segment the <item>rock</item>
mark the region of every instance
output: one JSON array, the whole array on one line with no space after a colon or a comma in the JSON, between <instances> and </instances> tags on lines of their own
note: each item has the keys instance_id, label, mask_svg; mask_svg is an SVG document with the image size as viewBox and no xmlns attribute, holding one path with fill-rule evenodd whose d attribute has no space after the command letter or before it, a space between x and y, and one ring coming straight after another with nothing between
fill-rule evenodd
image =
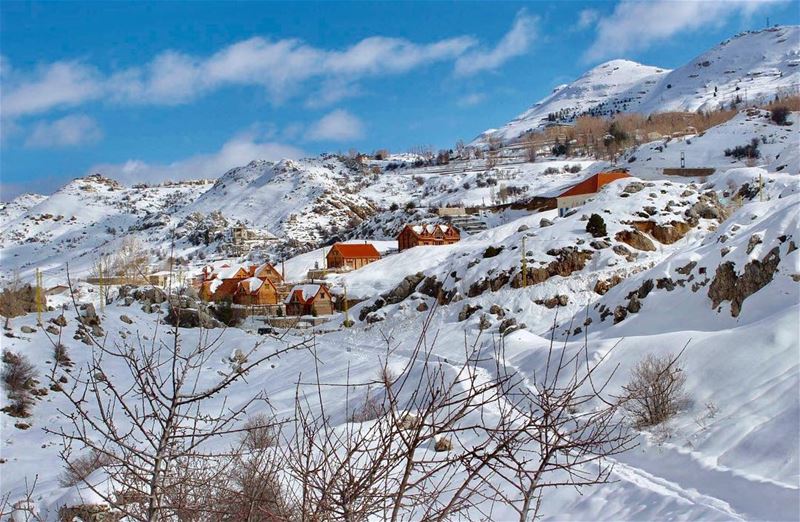
<instances>
[{"instance_id":1,"label":"rock","mask_svg":"<svg viewBox=\"0 0 800 522\"><path fill-rule=\"evenodd\" d=\"M91 328L92 336L96 338L100 338L104 336L104 332L102 328L98 325L92 325Z\"/></svg>"},{"instance_id":2,"label":"rock","mask_svg":"<svg viewBox=\"0 0 800 522\"><path fill-rule=\"evenodd\" d=\"M162 289L155 287L149 287L145 289L140 291L137 300L142 301L148 302L152 304L159 304L165 302L167 299L167 295Z\"/></svg>"},{"instance_id":3,"label":"rock","mask_svg":"<svg viewBox=\"0 0 800 522\"><path fill-rule=\"evenodd\" d=\"M63 314L59 316L50 320L50 322L57 326L63 327L67 326L67 320L66 318Z\"/></svg>"},{"instance_id":4,"label":"rock","mask_svg":"<svg viewBox=\"0 0 800 522\"><path fill-rule=\"evenodd\" d=\"M22 333L31 334L36 332L36 329L32 327L25 325L24 325L19 328Z\"/></svg>"},{"instance_id":5,"label":"rock","mask_svg":"<svg viewBox=\"0 0 800 522\"><path fill-rule=\"evenodd\" d=\"M731 301L731 316L736 317L740 314L742 305L746 298L758 291L772 281L774 275L777 271L780 260L778 247L774 247L762 260L753 260L746 264L740 276L736 274L733 262L722 263L717 269L714 278L709 286L708 295L712 302L712 307L717 308L723 301Z\"/></svg>"},{"instance_id":6,"label":"rock","mask_svg":"<svg viewBox=\"0 0 800 522\"><path fill-rule=\"evenodd\" d=\"M656 285L657 289L666 289L667 291L671 291L675 289L675 284L671 278L665 277L657 280Z\"/></svg>"},{"instance_id":7,"label":"rock","mask_svg":"<svg viewBox=\"0 0 800 522\"><path fill-rule=\"evenodd\" d=\"M426 311L429 309L428 304L424 301L420 301L420 303L416 306L417 311L422 312Z\"/></svg>"},{"instance_id":8,"label":"rock","mask_svg":"<svg viewBox=\"0 0 800 522\"><path fill-rule=\"evenodd\" d=\"M557 295L544 300L539 300L535 301L536 303L544 306L550 309L554 308L557 306L566 306L569 301L568 296L564 295Z\"/></svg>"},{"instance_id":9,"label":"rock","mask_svg":"<svg viewBox=\"0 0 800 522\"><path fill-rule=\"evenodd\" d=\"M637 255L637 254L632 253L629 249L622 245L614 245L612 249L614 253L623 257L630 262L634 261Z\"/></svg>"},{"instance_id":10,"label":"rock","mask_svg":"<svg viewBox=\"0 0 800 522\"><path fill-rule=\"evenodd\" d=\"M639 299L643 299L647 297L654 287L654 283L652 279L646 279L642 284L636 292L636 297Z\"/></svg>"},{"instance_id":11,"label":"rock","mask_svg":"<svg viewBox=\"0 0 800 522\"><path fill-rule=\"evenodd\" d=\"M635 181L628 184L623 190L624 193L632 194L640 191L644 189L645 187L644 183Z\"/></svg>"},{"instance_id":12,"label":"rock","mask_svg":"<svg viewBox=\"0 0 800 522\"><path fill-rule=\"evenodd\" d=\"M494 304L489 308L489 313L490 313L498 317L504 317L505 313L502 307L496 304Z\"/></svg>"},{"instance_id":13,"label":"rock","mask_svg":"<svg viewBox=\"0 0 800 522\"><path fill-rule=\"evenodd\" d=\"M554 223L550 220L546 218L542 218L540 221L539 226L542 228L550 226L554 225L552 224Z\"/></svg>"},{"instance_id":14,"label":"rock","mask_svg":"<svg viewBox=\"0 0 800 522\"><path fill-rule=\"evenodd\" d=\"M615 239L628 245L637 250L646 251L655 251L656 249L652 241L646 236L637 230L625 230L619 232L615 235Z\"/></svg>"},{"instance_id":15,"label":"rock","mask_svg":"<svg viewBox=\"0 0 800 522\"><path fill-rule=\"evenodd\" d=\"M100 324L100 319L96 312L95 308L93 304L89 303L82 307L82 312L80 318L81 323L87 326L92 326Z\"/></svg>"},{"instance_id":16,"label":"rock","mask_svg":"<svg viewBox=\"0 0 800 522\"><path fill-rule=\"evenodd\" d=\"M762 238L759 234L754 234L749 238L748 245L746 251L747 254L751 254L755 247L763 242Z\"/></svg>"},{"instance_id":17,"label":"rock","mask_svg":"<svg viewBox=\"0 0 800 522\"><path fill-rule=\"evenodd\" d=\"M688 275L694 268L697 264L695 261L691 261L686 265L682 267L676 268L676 272L683 275Z\"/></svg>"},{"instance_id":18,"label":"rock","mask_svg":"<svg viewBox=\"0 0 800 522\"><path fill-rule=\"evenodd\" d=\"M133 324L133 320L128 316L124 314L123 314L121 315L120 316L120 320L125 323L129 324Z\"/></svg>"},{"instance_id":19,"label":"rock","mask_svg":"<svg viewBox=\"0 0 800 522\"><path fill-rule=\"evenodd\" d=\"M414 292L416 287L425 277L420 271L419 273L407 276L392 290L386 294L382 295L383 298L387 304L395 304L401 302Z\"/></svg>"},{"instance_id":20,"label":"rock","mask_svg":"<svg viewBox=\"0 0 800 522\"><path fill-rule=\"evenodd\" d=\"M368 314L366 317L366 321L368 324L372 324L386 320L385 319L385 317L380 313L375 312Z\"/></svg>"},{"instance_id":21,"label":"rock","mask_svg":"<svg viewBox=\"0 0 800 522\"><path fill-rule=\"evenodd\" d=\"M50 326L49 324L45 330L46 332L52 335L59 335L60 333L60 329L56 326L51 324Z\"/></svg>"},{"instance_id":22,"label":"rock","mask_svg":"<svg viewBox=\"0 0 800 522\"><path fill-rule=\"evenodd\" d=\"M600 250L611 247L611 242L604 240L594 240L589 243L589 245L593 248L597 250Z\"/></svg>"},{"instance_id":23,"label":"rock","mask_svg":"<svg viewBox=\"0 0 800 522\"><path fill-rule=\"evenodd\" d=\"M640 311L641 307L641 303L635 294L633 297L631 297L627 306L627 311L631 313L637 313Z\"/></svg>"},{"instance_id":24,"label":"rock","mask_svg":"<svg viewBox=\"0 0 800 522\"><path fill-rule=\"evenodd\" d=\"M523 232L529 230L530 227L528 225L524 224L523 224L518 227L517 232Z\"/></svg>"},{"instance_id":25,"label":"rock","mask_svg":"<svg viewBox=\"0 0 800 522\"><path fill-rule=\"evenodd\" d=\"M690 224L678 221L673 221L668 225L659 225L652 221L636 221L631 224L639 231L650 235L662 244L672 244L683 238L686 234L692 228Z\"/></svg>"},{"instance_id":26,"label":"rock","mask_svg":"<svg viewBox=\"0 0 800 522\"><path fill-rule=\"evenodd\" d=\"M610 279L606 280L598 279L594 287L594 292L600 295L605 295L610 289L618 284L622 281L622 278L617 275L613 275Z\"/></svg>"},{"instance_id":27,"label":"rock","mask_svg":"<svg viewBox=\"0 0 800 522\"><path fill-rule=\"evenodd\" d=\"M624 320L627 316L628 312L626 308L620 305L621 306L617 306L613 313L613 319L614 325Z\"/></svg>"},{"instance_id":28,"label":"rock","mask_svg":"<svg viewBox=\"0 0 800 522\"><path fill-rule=\"evenodd\" d=\"M110 510L109 506L105 504L85 504L74 506L63 506L59 509L58 513L60 521L69 522L76 520L81 520L85 522L116 522L120 520L124 517L123 513Z\"/></svg>"},{"instance_id":29,"label":"rock","mask_svg":"<svg viewBox=\"0 0 800 522\"><path fill-rule=\"evenodd\" d=\"M125 296L123 300L125 306L131 306L133 303L134 302L134 298L131 296Z\"/></svg>"},{"instance_id":30,"label":"rock","mask_svg":"<svg viewBox=\"0 0 800 522\"><path fill-rule=\"evenodd\" d=\"M145 301L141 308L142 311L149 314L153 312L153 308L150 302Z\"/></svg>"},{"instance_id":31,"label":"rock","mask_svg":"<svg viewBox=\"0 0 800 522\"><path fill-rule=\"evenodd\" d=\"M473 305L467 302L464 306L459 314L458 319L459 321L463 321L467 319L478 310L483 308L479 305Z\"/></svg>"},{"instance_id":32,"label":"rock","mask_svg":"<svg viewBox=\"0 0 800 522\"><path fill-rule=\"evenodd\" d=\"M647 215L651 216L653 216L658 213L657 212L657 208L654 206L645 206L644 208L643 206L643 210Z\"/></svg>"},{"instance_id":33,"label":"rock","mask_svg":"<svg viewBox=\"0 0 800 522\"><path fill-rule=\"evenodd\" d=\"M510 328L517 326L517 322L515 318L508 318L504 320L503 320L499 326L499 331L502 335L504 333Z\"/></svg>"},{"instance_id":34,"label":"rock","mask_svg":"<svg viewBox=\"0 0 800 522\"><path fill-rule=\"evenodd\" d=\"M171 325L186 328L201 328L210 329L222 327L222 324L211 316L205 309L199 308L188 308L170 306L167 313L166 322Z\"/></svg>"},{"instance_id":35,"label":"rock","mask_svg":"<svg viewBox=\"0 0 800 522\"><path fill-rule=\"evenodd\" d=\"M727 212L724 207L720 204L715 192L708 192L701 195L699 200L683 213L687 218L696 219L700 218L705 219L714 219L720 222L727 218Z\"/></svg>"}]
</instances>

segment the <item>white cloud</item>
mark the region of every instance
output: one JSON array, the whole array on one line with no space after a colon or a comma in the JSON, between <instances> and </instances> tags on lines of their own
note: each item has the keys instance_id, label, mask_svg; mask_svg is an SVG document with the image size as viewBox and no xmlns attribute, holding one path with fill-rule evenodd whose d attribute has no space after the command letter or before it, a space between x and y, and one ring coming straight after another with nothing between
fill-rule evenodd
<instances>
[{"instance_id":1,"label":"white cloud","mask_svg":"<svg viewBox=\"0 0 800 522\"><path fill-rule=\"evenodd\" d=\"M103 91L102 77L95 68L76 62L55 62L51 64L37 67L32 73L24 75L11 68L5 58L1 69L3 86L2 115L5 119L21 115L39 113L55 108L73 106L100 97Z\"/></svg>"},{"instance_id":2,"label":"white cloud","mask_svg":"<svg viewBox=\"0 0 800 522\"><path fill-rule=\"evenodd\" d=\"M528 15L526 11L522 10L517 15L511 28L494 48L489 50L476 50L462 54L456 61L455 70L457 75L471 75L479 72L496 69L512 58L525 54L536 37L537 31L538 17Z\"/></svg>"},{"instance_id":3,"label":"white cloud","mask_svg":"<svg viewBox=\"0 0 800 522\"><path fill-rule=\"evenodd\" d=\"M460 97L457 101L457 105L461 107L468 107L477 105L484 101L486 97L486 95L482 93L472 93Z\"/></svg>"},{"instance_id":4,"label":"white cloud","mask_svg":"<svg viewBox=\"0 0 800 522\"><path fill-rule=\"evenodd\" d=\"M133 159L120 164L98 164L89 169L89 173L99 172L111 177L129 182L158 182L169 180L208 178L215 178L235 167L245 165L254 159L277 160L288 158L298 158L306 155L303 151L295 147L274 142L261 142L253 134L243 134L228 140L217 152L196 155L167 164L155 164Z\"/></svg>"},{"instance_id":5,"label":"white cloud","mask_svg":"<svg viewBox=\"0 0 800 522\"><path fill-rule=\"evenodd\" d=\"M623 55L631 50L642 50L660 41L667 40L682 32L702 30L721 25L730 17L737 15L749 16L759 8L774 0L719 0L697 1L654 0L647 2L641 2L637 0L622 0L610 15L600 18L597 22L597 34L594 42L586 52L585 60L592 61Z\"/></svg>"},{"instance_id":6,"label":"white cloud","mask_svg":"<svg viewBox=\"0 0 800 522\"><path fill-rule=\"evenodd\" d=\"M49 122L42 121L36 124L25 142L25 147L36 148L65 147L97 142L103 137L102 131L94 119L85 115L71 115Z\"/></svg>"},{"instance_id":7,"label":"white cloud","mask_svg":"<svg viewBox=\"0 0 800 522\"><path fill-rule=\"evenodd\" d=\"M0 61L4 91L2 112L5 117L16 117L45 112L52 109L73 106L102 98L116 103L172 105L190 102L211 91L231 85L246 85L262 87L271 100L277 102L294 95L304 95L319 88L321 105L332 103L359 92L357 83L362 78L401 74L436 63L454 62L457 75L466 75L497 68L510 58L525 53L534 37L536 19L522 11L517 16L511 29L493 49L478 49L478 41L472 36L458 36L421 44L406 39L380 36L367 37L344 49L325 49L312 46L298 39L273 40L255 37L228 45L207 56L194 56L175 50L162 51L146 63L105 73L91 65L76 61L57 62L43 65L31 71L14 70L5 56ZM303 91L299 88L310 81L321 83Z\"/></svg>"},{"instance_id":8,"label":"white cloud","mask_svg":"<svg viewBox=\"0 0 800 522\"><path fill-rule=\"evenodd\" d=\"M363 122L355 116L342 109L337 109L323 117L311 126L306 134L306 139L313 141L336 141L338 142L356 140L360 139L364 135Z\"/></svg>"},{"instance_id":9,"label":"white cloud","mask_svg":"<svg viewBox=\"0 0 800 522\"><path fill-rule=\"evenodd\" d=\"M579 18L575 29L582 30L587 29L595 23L600 17L600 12L594 9L585 9L579 12Z\"/></svg>"}]
</instances>

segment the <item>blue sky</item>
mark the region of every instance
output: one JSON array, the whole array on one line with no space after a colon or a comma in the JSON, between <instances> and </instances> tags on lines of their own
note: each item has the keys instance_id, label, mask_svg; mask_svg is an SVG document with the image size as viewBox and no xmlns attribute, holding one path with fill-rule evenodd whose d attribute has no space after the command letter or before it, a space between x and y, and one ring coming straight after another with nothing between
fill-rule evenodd
<instances>
[{"instance_id":1,"label":"blue sky","mask_svg":"<svg viewBox=\"0 0 800 522\"><path fill-rule=\"evenodd\" d=\"M99 171L128 183L214 176L256 158L272 159L351 149L404 151L415 145L450 147L459 139L469 140L487 128L502 125L559 85L578 77L590 67L612 58L627 58L662 67L675 67L739 31L764 27L765 23L796 24L800 18L796 2L686 1L657 0L646 2L410 2L238 3L226 2L90 3L68 2L0 3L0 125L1 131L0 196L4 201L24 191L50 192L71 178Z\"/></svg>"}]
</instances>

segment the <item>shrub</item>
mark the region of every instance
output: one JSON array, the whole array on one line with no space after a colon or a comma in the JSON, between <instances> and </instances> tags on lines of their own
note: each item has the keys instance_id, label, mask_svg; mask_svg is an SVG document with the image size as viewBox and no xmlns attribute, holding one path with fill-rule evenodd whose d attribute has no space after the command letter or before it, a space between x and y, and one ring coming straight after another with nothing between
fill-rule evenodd
<instances>
[{"instance_id":1,"label":"shrub","mask_svg":"<svg viewBox=\"0 0 800 522\"><path fill-rule=\"evenodd\" d=\"M606 225L602 216L596 214L592 214L589 219L586 226L586 231L594 237L603 237L607 235Z\"/></svg>"},{"instance_id":2,"label":"shrub","mask_svg":"<svg viewBox=\"0 0 800 522\"><path fill-rule=\"evenodd\" d=\"M15 317L36 311L36 290L29 284L21 286L15 285L4 289L0 295L0 315L7 317Z\"/></svg>"},{"instance_id":3,"label":"shrub","mask_svg":"<svg viewBox=\"0 0 800 522\"><path fill-rule=\"evenodd\" d=\"M36 383L37 372L34 367L25 356L6 351L3 355L4 368L0 376L9 399L10 403L5 409L8 414L15 417L28 417L34 401L31 393Z\"/></svg>"},{"instance_id":4,"label":"shrub","mask_svg":"<svg viewBox=\"0 0 800 522\"><path fill-rule=\"evenodd\" d=\"M726 157L732 157L736 159L756 159L760 157L760 152L758 149L759 145L759 141L757 138L753 138L750 143L751 144L737 146L732 149L725 149L724 153Z\"/></svg>"},{"instance_id":5,"label":"shrub","mask_svg":"<svg viewBox=\"0 0 800 522\"><path fill-rule=\"evenodd\" d=\"M250 452L275 446L277 442L277 434L275 428L275 422L264 413L259 413L248 418L244 425L241 440L243 447Z\"/></svg>"},{"instance_id":6,"label":"shrub","mask_svg":"<svg viewBox=\"0 0 800 522\"><path fill-rule=\"evenodd\" d=\"M406 209L409 210L414 209L416 206L414 202L412 201L408 201L405 206Z\"/></svg>"},{"instance_id":7,"label":"shrub","mask_svg":"<svg viewBox=\"0 0 800 522\"><path fill-rule=\"evenodd\" d=\"M498 255L502 252L503 248L504 247L500 247L488 246L484 252L483 257L485 258L489 258L494 257Z\"/></svg>"},{"instance_id":8,"label":"shrub","mask_svg":"<svg viewBox=\"0 0 800 522\"><path fill-rule=\"evenodd\" d=\"M399 209L399 205L395 202L394 202L390 205L389 210L391 211L395 211Z\"/></svg>"},{"instance_id":9,"label":"shrub","mask_svg":"<svg viewBox=\"0 0 800 522\"><path fill-rule=\"evenodd\" d=\"M678 362L679 357L669 354L660 357L652 354L648 354L634 366L630 382L622 388L625 392L623 407L632 417L636 426L640 428L657 425L667 420L673 416L686 404L687 400L685 389L685 375Z\"/></svg>"},{"instance_id":10,"label":"shrub","mask_svg":"<svg viewBox=\"0 0 800 522\"><path fill-rule=\"evenodd\" d=\"M56 365L65 367L67 366L71 366L72 362L68 354L67 347L58 341L54 346L54 357Z\"/></svg>"},{"instance_id":11,"label":"shrub","mask_svg":"<svg viewBox=\"0 0 800 522\"><path fill-rule=\"evenodd\" d=\"M546 175L553 174L557 174L560 172L558 168L552 167L547 167L543 172L543 174L548 174Z\"/></svg>"},{"instance_id":12,"label":"shrub","mask_svg":"<svg viewBox=\"0 0 800 522\"><path fill-rule=\"evenodd\" d=\"M88 453L77 457L73 460L67 460L66 467L60 475L58 480L61 487L70 487L81 483L96 470L111 464L114 459L110 456L93 449Z\"/></svg>"},{"instance_id":13,"label":"shrub","mask_svg":"<svg viewBox=\"0 0 800 522\"><path fill-rule=\"evenodd\" d=\"M778 125L786 125L788 116L790 112L787 106L779 106L772 109L771 114L771 120Z\"/></svg>"}]
</instances>

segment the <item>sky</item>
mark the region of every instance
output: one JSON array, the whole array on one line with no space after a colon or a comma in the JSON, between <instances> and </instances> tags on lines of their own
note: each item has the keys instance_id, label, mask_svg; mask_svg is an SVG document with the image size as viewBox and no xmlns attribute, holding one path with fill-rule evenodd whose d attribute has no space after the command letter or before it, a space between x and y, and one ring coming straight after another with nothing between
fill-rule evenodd
<instances>
[{"instance_id":1,"label":"sky","mask_svg":"<svg viewBox=\"0 0 800 522\"><path fill-rule=\"evenodd\" d=\"M560 85L575 79L590 68L609 59L624 58L666 68L677 67L737 32L773 24L800 24L796 1L726 1L623 0L602 2L241 2L0 2L0 199L6 201L24 192L51 193L70 179L98 172L128 184L215 176L256 159L274 160L356 149L367 153L383 148L399 153L420 145L450 149L460 138L467 142L488 128L501 126Z\"/></svg>"}]
</instances>

